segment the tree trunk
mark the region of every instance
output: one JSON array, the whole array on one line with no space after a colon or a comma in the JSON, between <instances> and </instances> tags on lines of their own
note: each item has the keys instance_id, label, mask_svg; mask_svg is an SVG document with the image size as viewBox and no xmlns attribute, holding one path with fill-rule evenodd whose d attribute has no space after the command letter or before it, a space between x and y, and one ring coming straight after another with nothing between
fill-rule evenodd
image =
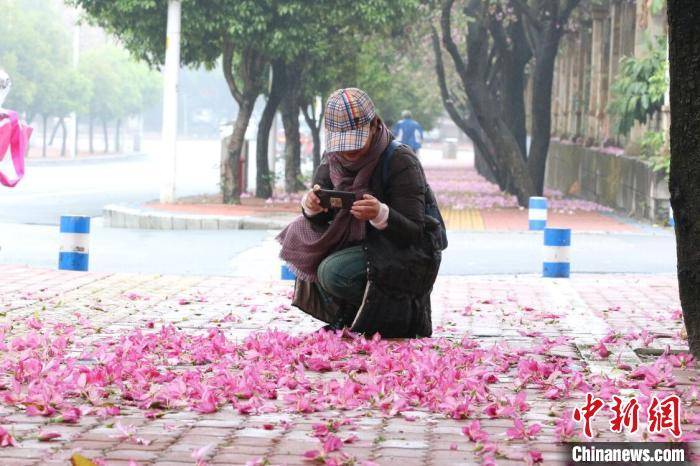
<instances>
[{"instance_id":1,"label":"tree trunk","mask_svg":"<svg viewBox=\"0 0 700 466\"><path fill-rule=\"evenodd\" d=\"M252 113L257 95L248 95L243 96L239 105L239 110L229 142L228 150L225 157L221 162L221 187L223 198L223 202L227 204L240 204L241 187L239 182L240 174L239 166L242 152L245 142L245 135Z\"/></svg>"},{"instance_id":2,"label":"tree trunk","mask_svg":"<svg viewBox=\"0 0 700 466\"><path fill-rule=\"evenodd\" d=\"M299 134L299 138L295 142L296 147L294 149L293 153L293 157L294 169L297 174L295 190L297 191L307 189L302 179L301 162L301 139ZM297 124L296 122L297 132L300 125L298 119L299 114L297 109Z\"/></svg>"},{"instance_id":3,"label":"tree trunk","mask_svg":"<svg viewBox=\"0 0 700 466\"><path fill-rule=\"evenodd\" d=\"M285 191L290 194L305 188L300 179L301 174L300 165L300 153L301 149L300 144L299 117L299 100L295 89L296 85L291 83L282 99L281 108L282 121L285 134Z\"/></svg>"},{"instance_id":4,"label":"tree trunk","mask_svg":"<svg viewBox=\"0 0 700 466\"><path fill-rule=\"evenodd\" d=\"M239 181L239 163L245 140L245 135L257 96L263 92L265 71L267 62L265 56L253 47L246 47L236 53L233 41L230 37L224 35L222 63L222 70L230 92L239 105L239 110L229 142L229 149L221 164L221 186L224 203L240 204L241 187ZM234 53L239 58L234 76ZM238 79L243 84L239 88Z\"/></svg>"},{"instance_id":5,"label":"tree trunk","mask_svg":"<svg viewBox=\"0 0 700 466\"><path fill-rule=\"evenodd\" d=\"M284 65L281 63L273 63L273 73L270 91L267 101L258 125L256 147L256 197L266 199L272 196L273 192L274 177L270 172L268 156L268 151L270 132L274 119L282 97L282 84L284 80Z\"/></svg>"},{"instance_id":6,"label":"tree trunk","mask_svg":"<svg viewBox=\"0 0 700 466\"><path fill-rule=\"evenodd\" d=\"M67 129L64 118L61 118L59 122L61 126L62 130L62 142L61 153L61 157L65 157L66 155L67 143Z\"/></svg>"},{"instance_id":7,"label":"tree trunk","mask_svg":"<svg viewBox=\"0 0 700 466\"><path fill-rule=\"evenodd\" d=\"M474 167L477 173L484 177L487 180L493 183L498 183L498 181L481 150L475 145L473 145L474 155Z\"/></svg>"},{"instance_id":8,"label":"tree trunk","mask_svg":"<svg viewBox=\"0 0 700 466\"><path fill-rule=\"evenodd\" d=\"M311 131L313 144L313 173L315 173L320 164L321 156L321 140L320 136L323 114L321 113L321 117L317 122L316 117L316 109L313 104L309 110L309 106L304 104L301 109L306 122ZM320 111L323 112L323 107ZM311 113L308 113L310 109Z\"/></svg>"},{"instance_id":9,"label":"tree trunk","mask_svg":"<svg viewBox=\"0 0 700 466\"><path fill-rule=\"evenodd\" d=\"M500 174L508 168L499 165L497 156L475 118L474 113L466 103L459 103L449 92L447 84L439 37L437 31L433 28L432 35L433 48L435 56L435 69L443 105L452 120L473 143L475 155L475 164L478 171L482 163L488 168L478 173L489 172L503 191L506 187L505 178Z\"/></svg>"},{"instance_id":10,"label":"tree trunk","mask_svg":"<svg viewBox=\"0 0 700 466\"><path fill-rule=\"evenodd\" d=\"M61 124L62 120L63 119L59 119L54 126L48 144L50 146L52 146L55 138L55 136Z\"/></svg>"},{"instance_id":11,"label":"tree trunk","mask_svg":"<svg viewBox=\"0 0 700 466\"><path fill-rule=\"evenodd\" d=\"M535 195L534 187L528 173L526 164L517 141L508 125L498 114L498 105L491 96L485 83L474 76L467 76L464 80L466 92L473 109L476 119L486 135L496 154L508 169L508 178L506 182L508 192L516 196L520 206L528 206L529 197ZM470 62L474 56L470 54Z\"/></svg>"},{"instance_id":12,"label":"tree trunk","mask_svg":"<svg viewBox=\"0 0 700 466\"><path fill-rule=\"evenodd\" d=\"M546 42L536 56L533 75L533 80L531 110L532 139L528 161L528 169L533 182L535 191L539 195L543 194L547 158L551 135L551 121L552 91L555 61L559 44L559 32L553 32L546 40Z\"/></svg>"},{"instance_id":13,"label":"tree trunk","mask_svg":"<svg viewBox=\"0 0 700 466\"><path fill-rule=\"evenodd\" d=\"M108 127L106 119L102 119L103 132L104 144L104 152L106 155L109 151L108 131Z\"/></svg>"},{"instance_id":14,"label":"tree trunk","mask_svg":"<svg viewBox=\"0 0 700 466\"><path fill-rule=\"evenodd\" d=\"M121 123L121 119L118 119L116 123L115 134L115 152L118 153L120 152L120 137Z\"/></svg>"},{"instance_id":15,"label":"tree trunk","mask_svg":"<svg viewBox=\"0 0 700 466\"><path fill-rule=\"evenodd\" d=\"M519 67L519 64L514 64L511 70L512 74L506 74L507 78L504 84L504 94L503 98L504 106L503 113L505 121L511 130L520 150L522 158L527 159L527 129L526 125L525 94L526 81L525 80L525 66Z\"/></svg>"},{"instance_id":16,"label":"tree trunk","mask_svg":"<svg viewBox=\"0 0 700 466\"><path fill-rule=\"evenodd\" d=\"M321 145L320 128L316 127L317 126L313 126L309 129L311 129L313 144L313 169L314 173L318 168L320 164L321 156Z\"/></svg>"},{"instance_id":17,"label":"tree trunk","mask_svg":"<svg viewBox=\"0 0 700 466\"><path fill-rule=\"evenodd\" d=\"M700 162L700 89L700 51L697 46L700 42L700 5L694 0L675 0L667 3L669 28L670 93L671 115L670 142L671 155L670 172L670 184L671 202L674 212L677 253L677 264L680 298L690 349L695 358L700 358L700 179L696 176Z\"/></svg>"},{"instance_id":18,"label":"tree trunk","mask_svg":"<svg viewBox=\"0 0 700 466\"><path fill-rule=\"evenodd\" d=\"M508 178L498 183L506 186L508 192L516 196L520 206L527 206L529 197L534 195L535 191L527 169L525 158L513 132L503 116L497 95L492 94L488 81L491 58L489 54L489 38L485 25L488 14L488 5L475 1L469 3L469 14L481 15L481 19L477 19L470 23L467 35L467 50L466 54L469 58L467 62L463 61L462 53L452 38L451 23L451 12L453 1L443 3L441 19L442 41L452 60L479 126L485 134L492 149L494 174L506 174ZM480 147L483 153L488 153L484 147Z\"/></svg>"},{"instance_id":19,"label":"tree trunk","mask_svg":"<svg viewBox=\"0 0 700 466\"><path fill-rule=\"evenodd\" d=\"M94 148L94 117L90 114L89 121L89 150L90 154L94 154L95 153Z\"/></svg>"},{"instance_id":20,"label":"tree trunk","mask_svg":"<svg viewBox=\"0 0 700 466\"><path fill-rule=\"evenodd\" d=\"M139 114L137 118L137 129L134 134L133 141L133 152L140 152L141 148L141 142L143 127L143 115Z\"/></svg>"},{"instance_id":21,"label":"tree trunk","mask_svg":"<svg viewBox=\"0 0 700 466\"><path fill-rule=\"evenodd\" d=\"M506 123L511 129L520 149L523 159L527 159L527 124L525 94L527 79L525 70L532 56L532 52L528 46L523 21L516 21L506 26L499 22L491 22L491 29L495 44L500 52L500 56L503 66L496 81L499 88L498 92L502 94L502 102L501 112ZM509 44L507 37L511 39Z\"/></svg>"},{"instance_id":22,"label":"tree trunk","mask_svg":"<svg viewBox=\"0 0 700 466\"><path fill-rule=\"evenodd\" d=\"M47 116L43 115L43 132L42 153L42 157L46 157L47 155L47 151L46 153L47 147Z\"/></svg>"},{"instance_id":23,"label":"tree trunk","mask_svg":"<svg viewBox=\"0 0 700 466\"><path fill-rule=\"evenodd\" d=\"M73 150L74 157L77 157L79 152L79 118L77 114L75 116L75 121L74 136L73 134L74 140L73 139L74 148L74 152Z\"/></svg>"}]
</instances>

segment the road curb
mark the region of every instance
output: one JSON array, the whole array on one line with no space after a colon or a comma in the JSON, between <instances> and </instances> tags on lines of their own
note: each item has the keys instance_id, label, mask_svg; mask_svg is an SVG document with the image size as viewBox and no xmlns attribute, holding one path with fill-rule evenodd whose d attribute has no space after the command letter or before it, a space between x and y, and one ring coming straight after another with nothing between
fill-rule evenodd
<instances>
[{"instance_id":1,"label":"road curb","mask_svg":"<svg viewBox=\"0 0 700 466\"><path fill-rule=\"evenodd\" d=\"M147 153L135 153L131 154L117 154L97 155L85 156L72 159L68 158L39 158L31 157L25 159L25 165L30 166L60 166L78 164L95 164L112 162L117 161L127 161L143 159L147 157Z\"/></svg>"},{"instance_id":2,"label":"road curb","mask_svg":"<svg viewBox=\"0 0 700 466\"><path fill-rule=\"evenodd\" d=\"M119 228L163 230L275 230L282 229L288 224L290 220L280 220L251 216L226 216L185 214L147 210L119 205L108 205L103 208L103 223L104 227Z\"/></svg>"}]
</instances>

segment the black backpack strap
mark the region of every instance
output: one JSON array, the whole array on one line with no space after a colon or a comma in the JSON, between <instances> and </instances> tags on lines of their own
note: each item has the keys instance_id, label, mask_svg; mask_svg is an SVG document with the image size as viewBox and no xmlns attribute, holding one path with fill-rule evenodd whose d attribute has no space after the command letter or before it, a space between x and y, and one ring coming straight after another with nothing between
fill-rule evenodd
<instances>
[{"instance_id":1,"label":"black backpack strap","mask_svg":"<svg viewBox=\"0 0 700 466\"><path fill-rule=\"evenodd\" d=\"M395 151L401 144L398 140L394 139L389 144L384 151L382 155L382 187L386 188L389 176L389 170L390 162L393 156Z\"/></svg>"},{"instance_id":2,"label":"black backpack strap","mask_svg":"<svg viewBox=\"0 0 700 466\"><path fill-rule=\"evenodd\" d=\"M426 209L426 214L434 219L435 226L439 228L439 237L435 246L437 250L441 251L447 248L448 243L445 224L437 203L435 196L426 179L422 166L419 167L426 185L425 201ZM394 138L381 155L382 173L382 189L386 191L389 175L389 170L390 162L396 149L402 145L404 145Z\"/></svg>"}]
</instances>

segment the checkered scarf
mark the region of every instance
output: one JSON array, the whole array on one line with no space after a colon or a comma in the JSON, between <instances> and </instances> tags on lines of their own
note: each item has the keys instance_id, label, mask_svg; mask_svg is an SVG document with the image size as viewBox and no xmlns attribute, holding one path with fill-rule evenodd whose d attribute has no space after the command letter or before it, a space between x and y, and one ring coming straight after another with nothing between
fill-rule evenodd
<instances>
[{"instance_id":1,"label":"checkered scarf","mask_svg":"<svg viewBox=\"0 0 700 466\"><path fill-rule=\"evenodd\" d=\"M277 237L282 246L280 258L287 262L292 271L301 279L313 282L317 280L316 271L322 260L332 253L364 239L366 234L366 222L353 217L349 210L341 210L336 213L331 224L323 230L312 224L305 216L300 216L289 224ZM329 165L331 179L334 189L355 192L357 199L369 192L370 179L383 153L390 141L390 133L384 124L380 119L380 124L371 144L369 152L359 159L352 161L345 159L340 152L324 154Z\"/></svg>"}]
</instances>

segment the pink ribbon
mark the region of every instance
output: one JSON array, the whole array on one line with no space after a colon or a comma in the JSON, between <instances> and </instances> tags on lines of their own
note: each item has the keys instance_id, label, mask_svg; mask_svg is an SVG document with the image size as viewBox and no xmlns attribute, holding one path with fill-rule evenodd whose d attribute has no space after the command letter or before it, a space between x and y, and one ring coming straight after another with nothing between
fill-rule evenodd
<instances>
[{"instance_id":1,"label":"pink ribbon","mask_svg":"<svg viewBox=\"0 0 700 466\"><path fill-rule=\"evenodd\" d=\"M17 113L10 110L3 110L4 114L0 114L0 120L5 117L9 118L9 124L0 125L0 162L4 159L9 147L13 165L17 178L13 180L10 180L0 171L0 184L9 187L13 187L21 180L24 175L24 159L32 132L32 128L26 125L20 124Z\"/></svg>"}]
</instances>

